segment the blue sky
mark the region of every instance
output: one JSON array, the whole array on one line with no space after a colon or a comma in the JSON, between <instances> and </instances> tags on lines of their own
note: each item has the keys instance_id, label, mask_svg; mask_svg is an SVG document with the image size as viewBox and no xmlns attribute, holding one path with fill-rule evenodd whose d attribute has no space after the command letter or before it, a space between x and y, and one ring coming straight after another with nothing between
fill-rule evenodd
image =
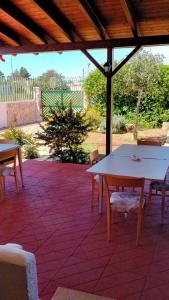
<instances>
[{"instance_id":1,"label":"blue sky","mask_svg":"<svg viewBox=\"0 0 169 300\"><path fill-rule=\"evenodd\" d=\"M4 54L5 62L0 62L0 69L4 74L6 76L10 74L13 68L13 71L21 67L25 67L31 75L33 77L35 77L50 69L55 69L58 73L62 73L65 76L79 76L86 75L90 71L95 68L91 62L86 58L84 54L79 51L68 51L70 52L65 52L61 54L55 53L45 53L37 55L29 54L23 54L15 56L5 55ZM163 54L165 58L164 61L167 64L169 64L169 46L158 46L160 47L144 48L155 54L160 53L158 54ZM94 56L100 64L106 61L106 50L93 50L89 52ZM123 49L114 49L114 57L116 61L123 59L132 49L127 48Z\"/></svg>"}]
</instances>

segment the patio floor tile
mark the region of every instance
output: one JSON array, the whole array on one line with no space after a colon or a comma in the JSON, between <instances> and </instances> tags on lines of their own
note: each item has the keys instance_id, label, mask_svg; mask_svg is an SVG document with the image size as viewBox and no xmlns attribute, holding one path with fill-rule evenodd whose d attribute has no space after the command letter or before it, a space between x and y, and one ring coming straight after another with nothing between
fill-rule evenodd
<instances>
[{"instance_id":1,"label":"patio floor tile","mask_svg":"<svg viewBox=\"0 0 169 300\"><path fill-rule=\"evenodd\" d=\"M5 197L5 201L0 202L0 244L10 242L22 244L25 250L31 251L36 255L40 296L42 300L50 300L58 285L122 300L154 300L169 299L168 287L169 283L169 201L166 202L165 226L160 226L160 200L158 196L153 199L152 206L145 219L144 231L142 237L142 244L139 248L135 246L136 228L136 220L131 216L126 220L119 216L112 226L112 242L108 243L106 239L106 223L105 204L103 216L98 214L98 203L96 198L92 211L90 206L91 188L90 175L86 173L87 166L83 165L63 164L35 160L23 162L25 185L24 189L21 188L17 195L12 179L7 180Z\"/></svg>"}]
</instances>

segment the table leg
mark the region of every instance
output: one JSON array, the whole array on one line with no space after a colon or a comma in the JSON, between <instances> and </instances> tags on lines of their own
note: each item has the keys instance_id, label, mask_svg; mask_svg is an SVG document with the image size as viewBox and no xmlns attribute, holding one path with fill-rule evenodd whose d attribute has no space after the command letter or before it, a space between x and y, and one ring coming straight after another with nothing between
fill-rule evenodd
<instances>
[{"instance_id":1,"label":"table leg","mask_svg":"<svg viewBox=\"0 0 169 300\"><path fill-rule=\"evenodd\" d=\"M103 208L103 176L101 175L99 175L99 213L102 214Z\"/></svg>"},{"instance_id":2,"label":"table leg","mask_svg":"<svg viewBox=\"0 0 169 300\"><path fill-rule=\"evenodd\" d=\"M162 193L161 208L161 225L165 224L164 223L164 218L165 204L165 189L163 188L161 192Z\"/></svg>"},{"instance_id":3,"label":"table leg","mask_svg":"<svg viewBox=\"0 0 169 300\"><path fill-rule=\"evenodd\" d=\"M22 148L18 147L18 158L20 173L22 185L23 188L24 186L23 178L22 165L22 156L21 149Z\"/></svg>"}]
</instances>

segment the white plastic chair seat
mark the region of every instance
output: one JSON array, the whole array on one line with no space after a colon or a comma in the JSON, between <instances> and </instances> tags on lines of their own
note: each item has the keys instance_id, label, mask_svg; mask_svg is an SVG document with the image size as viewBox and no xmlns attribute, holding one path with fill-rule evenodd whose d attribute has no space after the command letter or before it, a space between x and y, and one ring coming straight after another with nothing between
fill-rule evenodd
<instances>
[{"instance_id":1,"label":"white plastic chair seat","mask_svg":"<svg viewBox=\"0 0 169 300\"><path fill-rule=\"evenodd\" d=\"M139 207L139 196L137 193L133 192L114 192L111 194L110 201L111 205L111 209L119 212L126 213L126 212L129 213L130 211L135 209ZM144 200L143 202L145 202Z\"/></svg>"},{"instance_id":2,"label":"white plastic chair seat","mask_svg":"<svg viewBox=\"0 0 169 300\"><path fill-rule=\"evenodd\" d=\"M8 176L13 175L14 172L14 168L1 165L0 166L0 176Z\"/></svg>"}]
</instances>

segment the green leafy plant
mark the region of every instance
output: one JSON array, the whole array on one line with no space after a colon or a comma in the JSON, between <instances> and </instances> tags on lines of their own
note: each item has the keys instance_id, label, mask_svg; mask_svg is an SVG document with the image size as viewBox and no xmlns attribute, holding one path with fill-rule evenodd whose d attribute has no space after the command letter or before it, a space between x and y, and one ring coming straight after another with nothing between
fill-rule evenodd
<instances>
[{"instance_id":1,"label":"green leafy plant","mask_svg":"<svg viewBox=\"0 0 169 300\"><path fill-rule=\"evenodd\" d=\"M83 87L89 101L89 104L94 106L99 112L102 116L105 116L106 114L106 104L105 106L106 100L106 79L104 75L97 69L89 73L83 84Z\"/></svg>"},{"instance_id":2,"label":"green leafy plant","mask_svg":"<svg viewBox=\"0 0 169 300\"><path fill-rule=\"evenodd\" d=\"M19 129L13 126L11 126L11 127L7 129L4 133L3 137L10 140L14 140L16 144L19 144L21 146L27 144L34 144L34 142L32 136L32 135L26 133L21 129Z\"/></svg>"},{"instance_id":3,"label":"green leafy plant","mask_svg":"<svg viewBox=\"0 0 169 300\"><path fill-rule=\"evenodd\" d=\"M103 133L103 135L106 131L106 121L102 121L100 124L99 129L98 127L98 132Z\"/></svg>"},{"instance_id":4,"label":"green leafy plant","mask_svg":"<svg viewBox=\"0 0 169 300\"><path fill-rule=\"evenodd\" d=\"M114 115L112 118L112 133L121 133L126 131L126 121L124 117L125 116L118 115ZM98 127L98 132L103 133L107 132L106 131L106 121L102 121L100 124L99 129Z\"/></svg>"},{"instance_id":5,"label":"green leafy plant","mask_svg":"<svg viewBox=\"0 0 169 300\"><path fill-rule=\"evenodd\" d=\"M98 110L97 109L93 107L89 107L86 112L86 120L91 124L92 128L94 131L98 129L100 125L100 124L103 119L100 114Z\"/></svg>"},{"instance_id":6,"label":"green leafy plant","mask_svg":"<svg viewBox=\"0 0 169 300\"><path fill-rule=\"evenodd\" d=\"M57 152L57 158L63 162L63 163L67 163L67 162L71 163L75 163L84 164L87 162L88 157L88 153L84 151L84 149L80 147L75 148L73 149L65 149ZM54 156L52 155L53 158L56 158L55 154Z\"/></svg>"},{"instance_id":7,"label":"green leafy plant","mask_svg":"<svg viewBox=\"0 0 169 300\"><path fill-rule=\"evenodd\" d=\"M81 112L75 112L72 108L71 103L70 106L67 108L62 105L55 110L51 110L50 115L47 119L45 126L41 125L42 131L37 133L37 138L43 141L45 145L49 146L51 154L50 157L55 158L53 159L58 159L62 162L85 163L87 156L80 146L84 141L89 131L91 131L92 127L90 123L86 118L86 114Z\"/></svg>"},{"instance_id":8,"label":"green leafy plant","mask_svg":"<svg viewBox=\"0 0 169 300\"><path fill-rule=\"evenodd\" d=\"M125 116L118 115L114 115L112 119L112 132L115 133L121 133L126 131L126 121L124 117Z\"/></svg>"},{"instance_id":9,"label":"green leafy plant","mask_svg":"<svg viewBox=\"0 0 169 300\"><path fill-rule=\"evenodd\" d=\"M38 154L37 146L35 145L24 145L24 149L23 154L24 152L24 157L27 159L34 159L39 157L39 152Z\"/></svg>"},{"instance_id":10,"label":"green leafy plant","mask_svg":"<svg viewBox=\"0 0 169 300\"><path fill-rule=\"evenodd\" d=\"M168 112L166 112L169 108L169 66L163 64L163 57L159 55L154 55L150 52L146 51L142 51L137 54L125 65L120 69L112 79L113 114L124 115L128 123L135 124L135 135L137 135L137 127L141 128L146 127L152 128L153 127L160 127L163 121L169 121ZM106 79L102 73L98 70L91 71L83 83L84 89L89 102L97 109L98 109L102 116L105 116L106 112ZM113 68L118 64L115 62Z\"/></svg>"}]
</instances>

